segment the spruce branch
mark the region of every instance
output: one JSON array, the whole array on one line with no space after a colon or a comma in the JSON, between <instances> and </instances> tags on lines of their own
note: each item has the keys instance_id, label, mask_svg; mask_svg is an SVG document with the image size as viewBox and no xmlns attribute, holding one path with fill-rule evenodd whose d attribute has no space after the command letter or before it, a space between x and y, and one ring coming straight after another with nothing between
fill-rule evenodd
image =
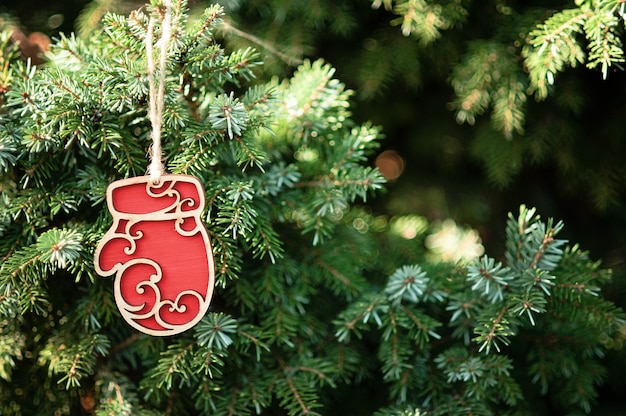
<instances>
[{"instance_id":1,"label":"spruce branch","mask_svg":"<svg viewBox=\"0 0 626 416\"><path fill-rule=\"evenodd\" d=\"M179 50L179 55L183 58L194 49L203 47L209 44L213 43L212 30L223 22L223 8L218 5L212 5L204 10L202 18L190 32L184 40L182 45Z\"/></svg>"},{"instance_id":2,"label":"spruce branch","mask_svg":"<svg viewBox=\"0 0 626 416\"><path fill-rule=\"evenodd\" d=\"M271 43L237 28L228 20L223 20L221 23L220 28L226 32L226 33L241 37L257 45L273 54L286 63L291 66L296 66L302 64L302 59L288 54L281 51Z\"/></svg>"},{"instance_id":3,"label":"spruce branch","mask_svg":"<svg viewBox=\"0 0 626 416\"><path fill-rule=\"evenodd\" d=\"M391 22L392 25L399 25L404 36L414 35L419 39L422 44L426 45L433 42L441 36L440 32L463 22L467 16L468 13L464 6L462 1L456 0L442 4L421 0L372 0L372 8L380 8L383 4L386 10L391 10L400 17Z\"/></svg>"},{"instance_id":4,"label":"spruce branch","mask_svg":"<svg viewBox=\"0 0 626 416\"><path fill-rule=\"evenodd\" d=\"M506 138L510 140L515 132L520 134L524 132L524 107L526 100L526 84L520 70L515 63L514 50L509 45L496 41L473 41L468 48L468 52L464 55L460 64L455 67L452 76L451 83L457 97L451 106L456 112L456 122L474 125L478 116L487 112L489 108L493 108L491 115L492 121L496 129L503 132Z\"/></svg>"},{"instance_id":5,"label":"spruce branch","mask_svg":"<svg viewBox=\"0 0 626 416\"><path fill-rule=\"evenodd\" d=\"M335 268L325 262L321 259L317 259L316 264L323 268L323 269L327 271L343 285L347 288L351 288L353 285L349 277L343 274Z\"/></svg>"},{"instance_id":6,"label":"spruce branch","mask_svg":"<svg viewBox=\"0 0 626 416\"><path fill-rule=\"evenodd\" d=\"M237 333L237 322L231 317L222 313L210 313L204 317L198 325L194 329L195 335L199 345L211 349L215 346L216 349L226 349L233 341L231 334Z\"/></svg>"},{"instance_id":7,"label":"spruce branch","mask_svg":"<svg viewBox=\"0 0 626 416\"><path fill-rule=\"evenodd\" d=\"M68 389L81 386L80 380L88 375L93 374L96 363L96 356L104 356L108 353L110 345L109 340L104 336L100 334L87 334L90 336L85 337L80 341L76 343L68 345L63 344L61 337L52 338L40 354L40 361L47 362L49 366L51 373L63 375L58 381L59 384L65 383L65 388Z\"/></svg>"},{"instance_id":8,"label":"spruce branch","mask_svg":"<svg viewBox=\"0 0 626 416\"><path fill-rule=\"evenodd\" d=\"M480 351L490 352L492 345L499 353L500 349L500 342L508 346L510 342L507 337L515 334L506 318L509 307L505 305L489 323L477 328L477 334L476 341L481 343Z\"/></svg>"},{"instance_id":9,"label":"spruce branch","mask_svg":"<svg viewBox=\"0 0 626 416\"><path fill-rule=\"evenodd\" d=\"M608 78L608 70L613 66L617 66L624 61L624 52L617 28L620 23L618 16L613 13L597 13L589 17L585 24L585 32L587 39L590 43L587 67L592 68L600 66L603 79Z\"/></svg>"},{"instance_id":10,"label":"spruce branch","mask_svg":"<svg viewBox=\"0 0 626 416\"><path fill-rule=\"evenodd\" d=\"M14 327L6 322L0 325L0 379L10 382L12 377L12 371L16 366L18 361L23 360L26 343L26 336Z\"/></svg>"},{"instance_id":11,"label":"spruce branch","mask_svg":"<svg viewBox=\"0 0 626 416\"><path fill-rule=\"evenodd\" d=\"M294 398L298 405L299 409L292 404L290 406L288 401L290 397L285 395L282 403L287 405L290 410L289 415L295 415L299 414L304 415L318 415L318 413L312 411L312 406L305 402L305 398L303 396L309 392L302 392L296 385L292 377L286 376L286 381L293 398Z\"/></svg>"},{"instance_id":12,"label":"spruce branch","mask_svg":"<svg viewBox=\"0 0 626 416\"><path fill-rule=\"evenodd\" d=\"M530 34L528 44L523 51L526 66L529 70L530 87L532 92L540 99L545 99L548 94L549 87L554 83L556 75L564 70L566 66L573 67L585 62L589 68L594 68L599 66L604 80L608 76L608 72L611 67L618 66L624 61L624 54L620 37L620 20L621 16L618 10L620 2L608 1L595 3L591 5L581 3L578 8L564 10L556 13L539 25ZM577 35L582 35L586 38L587 44L582 44ZM589 53L584 53L587 48Z\"/></svg>"},{"instance_id":13,"label":"spruce branch","mask_svg":"<svg viewBox=\"0 0 626 416\"><path fill-rule=\"evenodd\" d=\"M146 335L139 333L135 333L130 336L124 340L113 346L110 351L110 354L114 354L128 347Z\"/></svg>"},{"instance_id":14,"label":"spruce branch","mask_svg":"<svg viewBox=\"0 0 626 416\"><path fill-rule=\"evenodd\" d=\"M573 67L584 61L584 50L575 40L575 35L581 33L588 18L592 16L592 11L580 9L569 9L555 14L530 33L528 47L523 51L526 65L530 72L529 76L532 90L536 93L539 99L544 99L548 93L548 86L553 84L556 74L564 69L565 65Z\"/></svg>"},{"instance_id":15,"label":"spruce branch","mask_svg":"<svg viewBox=\"0 0 626 416\"><path fill-rule=\"evenodd\" d=\"M179 342L168 346L167 351L163 351L159 360L155 367L150 372L150 377L155 381L155 385L160 389L162 388L169 392L175 381L181 386L189 383L192 374L191 355L195 343L189 343Z\"/></svg>"}]
</instances>

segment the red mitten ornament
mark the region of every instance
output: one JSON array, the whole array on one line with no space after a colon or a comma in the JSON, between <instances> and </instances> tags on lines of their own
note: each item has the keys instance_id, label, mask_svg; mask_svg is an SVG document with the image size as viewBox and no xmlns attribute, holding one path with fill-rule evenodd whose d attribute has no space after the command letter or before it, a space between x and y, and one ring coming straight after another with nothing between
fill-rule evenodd
<instances>
[{"instance_id":1,"label":"red mitten ornament","mask_svg":"<svg viewBox=\"0 0 626 416\"><path fill-rule=\"evenodd\" d=\"M203 188L197 177L182 175L163 175L156 186L148 176L125 179L114 182L107 188L107 204L114 221L110 230L106 233L96 249L94 262L97 273L103 276L115 275L114 292L117 305L124 319L133 327L144 333L159 336L173 335L189 329L203 317L209 306L214 286L214 271L212 251L208 235L200 217L205 204Z\"/></svg>"}]
</instances>

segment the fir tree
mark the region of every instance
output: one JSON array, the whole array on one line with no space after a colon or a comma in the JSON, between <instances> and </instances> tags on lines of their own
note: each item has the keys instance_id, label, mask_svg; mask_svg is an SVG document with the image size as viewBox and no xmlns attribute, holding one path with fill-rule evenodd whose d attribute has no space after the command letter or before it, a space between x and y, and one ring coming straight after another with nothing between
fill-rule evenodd
<instances>
[{"instance_id":1,"label":"fir tree","mask_svg":"<svg viewBox=\"0 0 626 416\"><path fill-rule=\"evenodd\" d=\"M413 240L395 234L397 223L354 206L384 185L378 170L369 167L368 158L376 149L382 133L370 124L357 125L350 112L350 91L334 77L334 69L321 61L303 62L291 78L264 83L254 82L260 64L257 52L246 47L226 53L213 34L224 15L221 7L211 6L197 19L189 18L185 2L175 3L173 40L168 51L163 140L168 172L196 175L205 186L207 209L204 217L215 254L216 290L209 312L197 326L182 334L161 339L134 332L121 318L114 301L112 281L95 275L92 254L112 221L104 203L105 189L113 180L145 174L150 143L147 70L144 46L149 17L163 19L162 5L158 1L126 16L107 14L102 31L87 38L63 35L53 46L46 64L36 68L22 60L8 33L2 33L3 51L0 77L0 188L3 194L0 209L0 399L2 414L339 414L548 414L538 403L565 411L590 410L606 371L599 358L617 343L625 315L599 291L611 276L578 247L556 238L564 224L541 220L532 209L522 208L518 217L509 217L504 260L485 256L465 264L430 261L423 246L428 226L416 227Z\"/></svg>"}]
</instances>

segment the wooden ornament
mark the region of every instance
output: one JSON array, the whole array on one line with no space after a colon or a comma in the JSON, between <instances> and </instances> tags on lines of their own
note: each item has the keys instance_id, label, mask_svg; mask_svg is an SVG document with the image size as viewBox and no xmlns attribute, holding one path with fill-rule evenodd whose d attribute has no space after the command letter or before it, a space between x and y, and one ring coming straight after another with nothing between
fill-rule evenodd
<instances>
[{"instance_id":1,"label":"wooden ornament","mask_svg":"<svg viewBox=\"0 0 626 416\"><path fill-rule=\"evenodd\" d=\"M154 184L148 175L115 181L108 187L106 197L109 210L113 218L113 223L96 248L94 262L97 273L104 277L115 275L114 292L116 302L122 316L131 326L144 333L157 336L174 335L189 329L202 319L208 308L212 295L214 283L214 266L210 240L201 219L205 203L203 187L197 178L185 175L162 175L158 184Z\"/></svg>"}]
</instances>

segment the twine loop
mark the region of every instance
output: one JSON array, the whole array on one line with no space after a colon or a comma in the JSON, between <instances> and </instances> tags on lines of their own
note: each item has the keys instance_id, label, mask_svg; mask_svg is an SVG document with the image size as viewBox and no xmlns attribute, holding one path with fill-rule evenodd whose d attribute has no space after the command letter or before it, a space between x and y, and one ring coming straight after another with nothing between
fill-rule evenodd
<instances>
[{"instance_id":1,"label":"twine loop","mask_svg":"<svg viewBox=\"0 0 626 416\"><path fill-rule=\"evenodd\" d=\"M164 168L162 160L161 135L164 101L167 53L172 34L172 11L171 0L163 0L164 12L161 27L161 36L156 45L159 49L158 80L156 78L157 68L155 64L153 40L154 32L155 19L150 16L145 42L145 46L147 57L149 92L149 117L151 124L152 131L151 132L152 144L150 148L150 164L147 170L152 183L158 184L162 175L164 174Z\"/></svg>"}]
</instances>

